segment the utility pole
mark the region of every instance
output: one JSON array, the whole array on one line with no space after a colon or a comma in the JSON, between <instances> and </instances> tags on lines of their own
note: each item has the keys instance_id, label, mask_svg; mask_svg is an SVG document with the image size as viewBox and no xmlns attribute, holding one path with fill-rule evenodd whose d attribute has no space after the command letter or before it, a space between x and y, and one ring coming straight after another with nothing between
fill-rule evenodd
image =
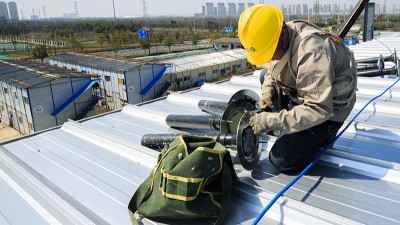
<instances>
[{"instance_id":1,"label":"utility pole","mask_svg":"<svg viewBox=\"0 0 400 225\"><path fill-rule=\"evenodd\" d=\"M115 7L114 0L112 0L113 6L114 22L116 22L116 18Z\"/></svg>"},{"instance_id":2,"label":"utility pole","mask_svg":"<svg viewBox=\"0 0 400 225\"><path fill-rule=\"evenodd\" d=\"M75 0L74 4L75 10L76 18L79 18L79 15L77 3Z\"/></svg>"},{"instance_id":3,"label":"utility pole","mask_svg":"<svg viewBox=\"0 0 400 225\"><path fill-rule=\"evenodd\" d=\"M46 10L45 9L45 5L42 5L43 17L43 19L47 19Z\"/></svg>"}]
</instances>

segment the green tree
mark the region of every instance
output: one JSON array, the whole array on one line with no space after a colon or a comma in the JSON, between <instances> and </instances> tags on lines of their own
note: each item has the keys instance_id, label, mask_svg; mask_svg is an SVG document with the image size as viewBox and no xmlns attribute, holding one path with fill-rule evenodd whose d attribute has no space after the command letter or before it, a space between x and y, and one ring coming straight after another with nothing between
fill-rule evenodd
<instances>
[{"instance_id":1,"label":"green tree","mask_svg":"<svg viewBox=\"0 0 400 225\"><path fill-rule=\"evenodd\" d=\"M101 47L102 51L103 49L104 44L107 40L106 35L103 33L102 33L98 35L97 38L97 42Z\"/></svg>"},{"instance_id":2,"label":"green tree","mask_svg":"<svg viewBox=\"0 0 400 225\"><path fill-rule=\"evenodd\" d=\"M35 59L40 59L43 64L43 60L47 57L48 57L48 52L47 54L46 46L44 45L36 45L34 49L32 51L32 57Z\"/></svg>"},{"instance_id":3,"label":"green tree","mask_svg":"<svg viewBox=\"0 0 400 225\"><path fill-rule=\"evenodd\" d=\"M76 41L75 44L75 48L78 53L83 53L85 48L82 42L80 41Z\"/></svg>"},{"instance_id":4,"label":"green tree","mask_svg":"<svg viewBox=\"0 0 400 225\"><path fill-rule=\"evenodd\" d=\"M124 44L125 48L127 48L127 45L130 40L131 40L131 36L129 32L130 31L123 31L125 32L121 33L121 39Z\"/></svg>"},{"instance_id":5,"label":"green tree","mask_svg":"<svg viewBox=\"0 0 400 225\"><path fill-rule=\"evenodd\" d=\"M174 37L177 43L180 43L181 35L181 34L180 30L175 30L173 34Z\"/></svg>"},{"instance_id":6,"label":"green tree","mask_svg":"<svg viewBox=\"0 0 400 225\"><path fill-rule=\"evenodd\" d=\"M161 44L165 37L163 32L161 31L157 31L156 36L156 38L157 42Z\"/></svg>"},{"instance_id":7,"label":"green tree","mask_svg":"<svg viewBox=\"0 0 400 225\"><path fill-rule=\"evenodd\" d=\"M111 32L109 36L109 45L114 52L115 54L116 57L119 50L122 45L122 42L121 33L122 32L114 30L116 31Z\"/></svg>"},{"instance_id":8,"label":"green tree","mask_svg":"<svg viewBox=\"0 0 400 225\"><path fill-rule=\"evenodd\" d=\"M197 45L199 41L199 35L196 33L192 33L191 37L191 41L193 45L197 46Z\"/></svg>"},{"instance_id":9,"label":"green tree","mask_svg":"<svg viewBox=\"0 0 400 225\"><path fill-rule=\"evenodd\" d=\"M18 42L16 40L12 40L11 43L13 44L14 50L15 51L17 51L16 46Z\"/></svg>"},{"instance_id":10,"label":"green tree","mask_svg":"<svg viewBox=\"0 0 400 225\"><path fill-rule=\"evenodd\" d=\"M151 48L149 41L148 43L148 39L141 39L140 38L139 43L142 49L147 50L145 49L149 49L149 56L150 54L150 46Z\"/></svg>"},{"instance_id":11,"label":"green tree","mask_svg":"<svg viewBox=\"0 0 400 225\"><path fill-rule=\"evenodd\" d=\"M163 41L163 44L169 48L169 52L172 50L170 49L173 44L172 39L170 37L166 37Z\"/></svg>"},{"instance_id":12,"label":"green tree","mask_svg":"<svg viewBox=\"0 0 400 225\"><path fill-rule=\"evenodd\" d=\"M226 37L231 38L236 38L236 33L234 32L228 32L226 35Z\"/></svg>"},{"instance_id":13,"label":"green tree","mask_svg":"<svg viewBox=\"0 0 400 225\"><path fill-rule=\"evenodd\" d=\"M212 42L219 38L218 34L215 32L213 32L212 34L211 32L210 39Z\"/></svg>"}]
</instances>

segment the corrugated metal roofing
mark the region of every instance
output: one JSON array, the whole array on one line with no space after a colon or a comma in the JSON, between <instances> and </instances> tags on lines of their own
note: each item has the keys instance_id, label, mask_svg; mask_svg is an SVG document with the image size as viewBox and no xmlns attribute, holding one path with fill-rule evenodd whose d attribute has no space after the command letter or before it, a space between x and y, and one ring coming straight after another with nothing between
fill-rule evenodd
<instances>
[{"instance_id":1,"label":"corrugated metal roofing","mask_svg":"<svg viewBox=\"0 0 400 225\"><path fill-rule=\"evenodd\" d=\"M71 71L66 69L64 69L46 64L42 64L30 61L13 60L9 60L5 61L0 60L0 79L9 83L12 83L17 86L25 88L29 88L38 85L54 80L62 78L75 77L93 77L95 76L84 73Z\"/></svg>"},{"instance_id":2,"label":"corrugated metal roofing","mask_svg":"<svg viewBox=\"0 0 400 225\"><path fill-rule=\"evenodd\" d=\"M363 42L359 44L354 45L350 45L349 48L354 51L355 58L358 59L362 59L375 57L379 57L380 54L385 57L386 56L391 56L394 52L395 49L399 51L400 49L400 34L397 32L384 32L383 31L382 36L378 37L377 38L367 42Z\"/></svg>"},{"instance_id":3,"label":"corrugated metal roofing","mask_svg":"<svg viewBox=\"0 0 400 225\"><path fill-rule=\"evenodd\" d=\"M88 55L68 53L63 53L50 58L72 64L75 64L102 69L117 71L128 71L139 67L143 64L136 62L131 62L122 60L118 60L109 58L105 58Z\"/></svg>"},{"instance_id":4,"label":"corrugated metal roofing","mask_svg":"<svg viewBox=\"0 0 400 225\"><path fill-rule=\"evenodd\" d=\"M206 54L202 54L184 57L165 60L160 61L166 64L173 64L172 72L180 72L194 69L207 67L215 65L220 64L226 63L238 60L242 60L246 59L245 50L243 49L236 49L232 50L222 51Z\"/></svg>"},{"instance_id":5,"label":"corrugated metal roofing","mask_svg":"<svg viewBox=\"0 0 400 225\"><path fill-rule=\"evenodd\" d=\"M152 133L168 133L183 132L169 127L165 124L165 117L170 114L205 115L197 107L198 100L205 99L217 101L227 101L235 91L246 88L260 93L259 77L249 76L233 77L230 81L203 85L200 89L195 89L137 105L128 105L122 110L92 118L79 122L70 121L57 128L3 143L0 152L0 224L131 224L127 209L128 202L138 186L148 176L155 165L158 152L141 146L140 142L142 135ZM277 201L264 217L259 224L400 224L400 218L400 125L399 116L400 88L399 83L368 107L318 163ZM258 214L269 202L293 177L277 173L267 160L268 152L275 140L272 136L270 141L264 147L259 165L252 171L243 170L233 150L232 155L240 181L234 183L232 208L224 224L250 224ZM374 96L378 94L396 80L388 78L359 78L358 84L357 101L352 116ZM154 222L143 218L142 224L171 224L171 220ZM193 224L213 224L214 220L198 220L189 222ZM185 132L216 133L205 130L198 131L186 129ZM188 221L173 221L174 224L188 224Z\"/></svg>"}]
</instances>

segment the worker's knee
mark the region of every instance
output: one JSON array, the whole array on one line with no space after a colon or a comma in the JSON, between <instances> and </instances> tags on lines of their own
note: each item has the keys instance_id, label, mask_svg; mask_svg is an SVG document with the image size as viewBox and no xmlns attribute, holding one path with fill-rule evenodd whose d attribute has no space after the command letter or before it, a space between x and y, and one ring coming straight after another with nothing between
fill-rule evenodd
<instances>
[{"instance_id":1,"label":"worker's knee","mask_svg":"<svg viewBox=\"0 0 400 225\"><path fill-rule=\"evenodd\" d=\"M271 151L269 155L269 160L273 166L281 172L281 173L291 175L299 173L300 171L304 169L307 162L304 161L310 161L308 160L310 159L306 160L304 157L302 161L301 158L295 159L289 159L285 157L279 157L281 156L275 154Z\"/></svg>"}]
</instances>

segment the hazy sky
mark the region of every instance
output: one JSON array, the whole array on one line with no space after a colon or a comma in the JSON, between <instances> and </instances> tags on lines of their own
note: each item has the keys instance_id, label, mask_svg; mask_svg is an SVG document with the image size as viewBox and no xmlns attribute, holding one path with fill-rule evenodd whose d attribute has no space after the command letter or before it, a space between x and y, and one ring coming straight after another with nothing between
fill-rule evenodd
<instances>
[{"instance_id":1,"label":"hazy sky","mask_svg":"<svg viewBox=\"0 0 400 225\"><path fill-rule=\"evenodd\" d=\"M75 9L74 2L77 2L79 17L113 17L113 13L112 0L29 0L12 0L17 3L18 10L21 19L21 9L23 10L24 18L27 19L33 14L32 8L37 16L40 12L41 17L44 17L43 8L43 4L45 7L47 17L62 17L64 13L74 13ZM226 3L231 2L235 3L242 2L246 3L249 2L258 3L259 0L250 1L246 0L162 0L145 0L148 12L150 16L170 15L189 16L193 16L193 13L201 13L201 7L207 2L214 2L212 3L222 2ZM116 13L117 17L139 17L143 15L143 0L114 0ZM299 4L301 1L289 0L274 1L270 0L264 0L264 4L275 4L279 5L294 4ZM392 12L393 4L400 6L399 0L386 0L387 8L388 12ZM345 3L355 5L359 1L355 0L332 0L328 3ZM313 4L315 0L304 0L300 3ZM374 3L383 5L384 0L378 0ZM329 1L319 0L320 4L325 4ZM11 0L0 0L7 2Z\"/></svg>"}]
</instances>

